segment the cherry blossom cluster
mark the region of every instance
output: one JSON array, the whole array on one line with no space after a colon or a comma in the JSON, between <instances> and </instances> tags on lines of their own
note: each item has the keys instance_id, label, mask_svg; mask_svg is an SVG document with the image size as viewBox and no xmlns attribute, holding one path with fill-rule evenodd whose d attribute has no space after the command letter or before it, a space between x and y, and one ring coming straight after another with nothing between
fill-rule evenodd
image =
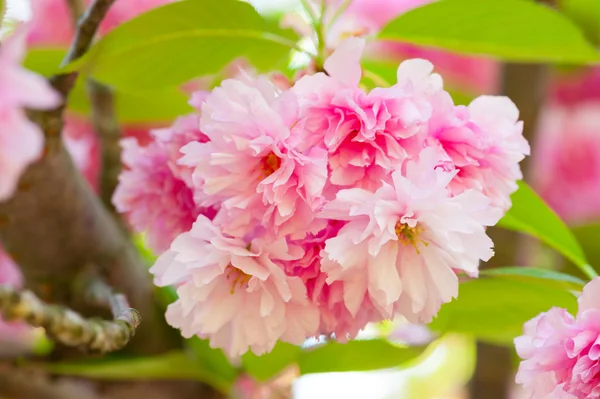
<instances>
[{"instance_id":1,"label":"cherry blossom cluster","mask_svg":"<svg viewBox=\"0 0 600 399\"><path fill-rule=\"evenodd\" d=\"M510 205L510 196L521 176L518 164L529 151L515 105L507 97L477 97L469 106L455 106L430 62L416 58L400 64L394 86L367 91L361 85L361 56L365 41L353 37L343 41L324 63L324 71L303 76L287 89L280 88L266 77L241 73L238 78L225 80L210 93L196 93L190 102L199 112L176 121L171 128L152 132L156 140L144 147L131 138L123 141L126 168L113 201L138 231L146 231L151 246L161 254L152 269L157 286L176 285L179 299L168 307L166 319L186 337L198 335L235 358L251 349L256 355L270 351L278 340L298 344L315 335L334 335L339 341L353 338L367 323L380 321L398 314L415 323L430 322L441 306L458 295L458 272L477 277L479 262L493 256L493 245L484 228L495 224Z\"/></svg>"},{"instance_id":2,"label":"cherry blossom cluster","mask_svg":"<svg viewBox=\"0 0 600 399\"><path fill-rule=\"evenodd\" d=\"M586 285L578 301L579 309L575 318L566 309L553 308L526 323L524 327L524 335L515 340L517 352L522 359L516 378L516 382L523 385L532 399L558 398L565 399L600 398L600 278L597 277Z\"/></svg>"}]
</instances>

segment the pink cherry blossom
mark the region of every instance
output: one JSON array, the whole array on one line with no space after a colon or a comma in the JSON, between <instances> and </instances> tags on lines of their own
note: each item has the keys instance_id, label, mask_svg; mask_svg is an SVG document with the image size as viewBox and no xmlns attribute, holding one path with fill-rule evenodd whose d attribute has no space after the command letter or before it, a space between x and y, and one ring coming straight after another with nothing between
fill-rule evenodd
<instances>
[{"instance_id":1,"label":"pink cherry blossom","mask_svg":"<svg viewBox=\"0 0 600 399\"><path fill-rule=\"evenodd\" d=\"M21 63L25 55L25 30L21 28L3 42L0 48L0 201L8 199L16 188L19 178L26 167L40 156L43 148L43 136L38 126L29 120L25 114L24 108L46 109L59 105L60 98L43 77L22 68Z\"/></svg>"},{"instance_id":2,"label":"pink cherry blossom","mask_svg":"<svg viewBox=\"0 0 600 399\"><path fill-rule=\"evenodd\" d=\"M506 210L510 207L510 196L517 188L516 181L523 177L518 163L530 152L529 145L522 134L523 123L518 121L519 111L511 100L506 97L481 96L472 101L467 107L461 106L454 107L449 96L442 93L431 101L437 102L434 107L434 114L429 122L429 133L430 141L437 142L446 152L459 172L451 187L455 193L472 188L480 190L490 198L494 205Z\"/></svg>"},{"instance_id":3,"label":"pink cherry blossom","mask_svg":"<svg viewBox=\"0 0 600 399\"><path fill-rule=\"evenodd\" d=\"M74 24L68 7L68 3L63 0L31 0L32 15L31 24L32 27L28 35L27 39L28 45L46 47L59 46L65 46L69 44L74 34ZM156 7L170 3L173 0L117 0L111 7L99 28L99 34L104 35L117 26L135 17ZM91 0L86 0L87 4L91 3Z\"/></svg>"},{"instance_id":4,"label":"pink cherry blossom","mask_svg":"<svg viewBox=\"0 0 600 399\"><path fill-rule=\"evenodd\" d=\"M556 74L552 76L552 80L550 86L550 95L551 101L564 106L577 106L583 102L592 101L600 101L600 67L585 67L569 73Z\"/></svg>"},{"instance_id":5,"label":"pink cherry blossom","mask_svg":"<svg viewBox=\"0 0 600 399\"><path fill-rule=\"evenodd\" d=\"M558 214L571 223L584 223L600 217L600 96L597 101L582 102L577 105L565 106L555 103L547 105L542 111L540 118L539 132L532 161L532 185Z\"/></svg>"},{"instance_id":6,"label":"pink cherry blossom","mask_svg":"<svg viewBox=\"0 0 600 399\"><path fill-rule=\"evenodd\" d=\"M192 169L186 166L177 163L183 155L180 150L184 146L189 143L194 142L205 143L209 141L208 137L200 131L200 114L194 113L177 118L170 127L161 129L155 129L151 131L152 136L167 150L169 161L169 166L172 170L174 174L178 175L189 187L193 187L192 178Z\"/></svg>"},{"instance_id":7,"label":"pink cherry blossom","mask_svg":"<svg viewBox=\"0 0 600 399\"><path fill-rule=\"evenodd\" d=\"M249 242L225 235L205 217L200 215L191 230L177 237L169 250L161 256L151 270L155 277L155 283L160 286L178 284L179 299L168 307L166 317L170 325L181 329L183 337L197 336L210 339L210 346L223 349L228 356L235 359L250 349L258 355L271 351L278 339L295 344L302 344L306 338L315 334L318 326L318 310L307 301L306 290L300 278L285 276L284 264L300 258L303 254L302 248L289 245L282 239L268 243L258 237Z\"/></svg>"},{"instance_id":8,"label":"pink cherry blossom","mask_svg":"<svg viewBox=\"0 0 600 399\"><path fill-rule=\"evenodd\" d=\"M300 141L307 146L322 142L329 153L330 185L346 187L359 187L371 190L377 189L394 168L420 150L422 141L417 133L425 128L432 111L431 106L421 91L432 85L441 87L441 79L438 75L424 76L421 70L425 61L407 61L398 67L398 84L391 88L378 88L366 93L358 87L361 76L360 58L364 41L355 37L344 41L339 47L325 62L325 69L329 75L319 73L301 78L292 89L301 99L300 122L296 127Z\"/></svg>"},{"instance_id":9,"label":"pink cherry blossom","mask_svg":"<svg viewBox=\"0 0 600 399\"><path fill-rule=\"evenodd\" d=\"M177 235L190 229L194 221L199 214L204 213L212 217L215 210L199 207L194 203L192 190L169 167L169 159L168 150L156 143L151 143L144 147L140 146L135 138L124 138L122 142L123 152L122 157L126 170L119 176L119 184L114 194L113 201L118 211L126 214L128 220L137 232L147 232L150 247L159 252L166 250Z\"/></svg>"},{"instance_id":10,"label":"pink cherry blossom","mask_svg":"<svg viewBox=\"0 0 600 399\"><path fill-rule=\"evenodd\" d=\"M400 43L377 40L372 42L367 46L365 55L367 59L394 63L413 58L425 59L432 62L448 82L451 87L471 93L492 93L496 91L499 72L499 64L493 60L480 57L467 56L456 54L446 51L422 47L406 43ZM328 44L332 47L337 47L341 39L348 36L362 36L375 34L389 22L396 17L413 9L433 2L433 0L353 0L346 10L333 26L328 37ZM343 2L335 0L330 2L330 14Z\"/></svg>"},{"instance_id":11,"label":"pink cherry blossom","mask_svg":"<svg viewBox=\"0 0 600 399\"><path fill-rule=\"evenodd\" d=\"M181 149L185 155L179 162L184 165L195 168L193 179L200 192L197 201L205 207L223 203L217 219L228 233L241 237L258 219L266 230L277 235L293 234L303 236L312 223L314 210L318 209L322 202L321 194L327 176L325 151L317 147L298 152L290 138L290 129L296 123L297 103L295 96L289 91L281 91L264 77L256 78L246 77L242 79L227 79L207 97L202 107L201 130L211 140L205 143L193 142Z\"/></svg>"},{"instance_id":12,"label":"pink cherry blossom","mask_svg":"<svg viewBox=\"0 0 600 399\"><path fill-rule=\"evenodd\" d=\"M327 275L322 269L321 262L322 262L321 253L325 248L325 244L328 239L336 236L344 222L329 219L327 226L318 233L309 235L302 240L294 241L294 244L302 247L304 251L304 256L296 261L288 263L285 270L286 274L300 277L306 286L308 297L318 308L320 312L320 320L319 333L327 335L334 334L337 340L342 342L356 337L360 330L364 328L367 323L381 321L384 317L375 309L367 295L364 296L359 311L355 314L351 314L344 302L344 284L338 281L326 283Z\"/></svg>"},{"instance_id":13,"label":"pink cherry blossom","mask_svg":"<svg viewBox=\"0 0 600 399\"><path fill-rule=\"evenodd\" d=\"M457 171L447 169L440 161L434 147L422 151L418 161L409 161L404 175L400 170L393 171L391 184L385 183L374 193L358 188L341 190L334 201L328 204L323 212L322 217L348 221L335 238L327 240L322 256L322 270L328 274L327 282L343 281L344 285L344 301L351 314L357 314L365 293L384 317L390 318L395 310L412 323L429 322L443 304L458 295L458 279L453 270L461 270L476 277L480 260L488 260L493 254L491 242L483 227L495 224L502 214L499 210L490 206L489 199L476 190L469 190L452 197L448 186Z\"/></svg>"},{"instance_id":14,"label":"pink cherry blossom","mask_svg":"<svg viewBox=\"0 0 600 399\"><path fill-rule=\"evenodd\" d=\"M548 399L552 398L579 399L600 398L600 296L600 278L595 278L583 288L583 292L578 301L579 309L575 318L564 309L554 308L536 317L525 324L524 335L515 340L517 351L522 360L515 380L531 392L531 399Z\"/></svg>"}]
</instances>

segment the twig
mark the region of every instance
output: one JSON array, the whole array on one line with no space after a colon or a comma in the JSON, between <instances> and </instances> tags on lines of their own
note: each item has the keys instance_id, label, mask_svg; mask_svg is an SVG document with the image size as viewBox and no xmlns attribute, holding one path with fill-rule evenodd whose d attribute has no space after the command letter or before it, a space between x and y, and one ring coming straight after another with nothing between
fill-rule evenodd
<instances>
[{"instance_id":1,"label":"twig","mask_svg":"<svg viewBox=\"0 0 600 399\"><path fill-rule=\"evenodd\" d=\"M87 319L67 308L61 306L45 304L29 290L19 291L7 285L0 285L0 311L6 320L17 320L24 321L35 327L43 327L51 338L67 346L77 347L90 352L105 353L121 349L130 341L141 321L141 317L135 309L130 308L124 296L116 294L112 300L113 321L108 321L97 319Z\"/></svg>"},{"instance_id":2,"label":"twig","mask_svg":"<svg viewBox=\"0 0 600 399\"><path fill-rule=\"evenodd\" d=\"M114 0L94 0L92 3L81 16L78 21L74 38L67 53L61 63L61 69L82 56L90 47L96 32L101 22L104 18L111 5L116 1ZM76 71L64 74L56 75L51 80L52 85L65 97L72 89L78 74ZM77 13L77 10L73 8L73 13Z\"/></svg>"},{"instance_id":3,"label":"twig","mask_svg":"<svg viewBox=\"0 0 600 399\"><path fill-rule=\"evenodd\" d=\"M101 159L100 196L107 209L111 210L117 221L122 221L121 217L117 214L112 203L112 197L118 183L118 177L121 171L121 149L119 143L121 136L121 131L117 119L114 106L114 96L111 90L107 87L89 78L87 85L87 90L91 105L91 119L96 133L100 139L101 151Z\"/></svg>"}]
</instances>

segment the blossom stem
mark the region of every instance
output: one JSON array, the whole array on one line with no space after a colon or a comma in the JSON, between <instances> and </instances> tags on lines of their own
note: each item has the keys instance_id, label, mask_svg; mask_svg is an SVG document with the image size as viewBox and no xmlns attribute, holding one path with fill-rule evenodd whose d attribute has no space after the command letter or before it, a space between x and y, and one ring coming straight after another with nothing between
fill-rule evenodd
<instances>
[{"instance_id":1,"label":"blossom stem","mask_svg":"<svg viewBox=\"0 0 600 399\"><path fill-rule=\"evenodd\" d=\"M338 8L335 13L331 19L328 23L328 28L332 26L335 22L343 13L349 6L352 2L352 0L345 0Z\"/></svg>"},{"instance_id":2,"label":"blossom stem","mask_svg":"<svg viewBox=\"0 0 600 399\"><path fill-rule=\"evenodd\" d=\"M60 306L47 304L42 301L30 291L26 290L20 291L6 285L0 285L0 312L6 320L15 320L24 321L35 327L43 327L51 338L67 346L78 347L86 351L98 353L107 353L121 349L130 341L141 321L141 315L134 309L130 308L126 299L123 295L110 293L109 299L114 320L108 321L97 319L87 319L70 309ZM101 295L106 295L106 287Z\"/></svg>"}]
</instances>

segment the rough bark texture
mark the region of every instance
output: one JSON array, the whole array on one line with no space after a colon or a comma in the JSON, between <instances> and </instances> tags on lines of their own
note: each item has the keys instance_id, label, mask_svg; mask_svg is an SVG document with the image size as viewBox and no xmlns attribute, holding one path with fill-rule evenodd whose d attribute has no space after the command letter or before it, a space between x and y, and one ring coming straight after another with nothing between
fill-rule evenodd
<instances>
[{"instance_id":1,"label":"rough bark texture","mask_svg":"<svg viewBox=\"0 0 600 399\"><path fill-rule=\"evenodd\" d=\"M80 276L86 265L94 264L112 287L126 295L132 307L139 310L144 321L130 347L136 352L146 354L157 353L174 347L173 332L166 324L154 301L152 285L147 271L136 250L78 173L60 140L48 139L49 146L43 159L31 166L23 175L17 193L7 202L0 204L0 239L7 251L20 266L25 278L26 286L43 300L67 306L87 316L95 315L86 304L86 299L74 296L73 284Z\"/></svg>"},{"instance_id":2,"label":"rough bark texture","mask_svg":"<svg viewBox=\"0 0 600 399\"><path fill-rule=\"evenodd\" d=\"M504 67L502 87L503 94L511 98L520 110L521 120L525 121L524 130L524 135L531 145L533 142L540 109L545 95L548 68L542 65L524 64L509 64ZM477 366L470 387L470 393L471 399L505 399L509 397L509 389L514 373L511 357L511 349L507 347L500 347L479 342L477 346ZM518 262L519 247L524 238L521 234L497 228L489 228L488 233L495 244L496 252L495 256L483 266L485 268L523 264ZM527 176L529 161L527 157L521 164L524 175Z\"/></svg>"},{"instance_id":3,"label":"rough bark texture","mask_svg":"<svg viewBox=\"0 0 600 399\"><path fill-rule=\"evenodd\" d=\"M117 219L121 220L114 207L111 200L118 183L118 177L121 171L121 149L119 143L121 136L121 130L118 124L114 106L114 96L109 88L93 80L87 81L87 89L89 98L92 105L92 113L91 117L94 129L100 139L101 147L101 158L102 172L100 178L100 197L106 208L110 210Z\"/></svg>"}]
</instances>

